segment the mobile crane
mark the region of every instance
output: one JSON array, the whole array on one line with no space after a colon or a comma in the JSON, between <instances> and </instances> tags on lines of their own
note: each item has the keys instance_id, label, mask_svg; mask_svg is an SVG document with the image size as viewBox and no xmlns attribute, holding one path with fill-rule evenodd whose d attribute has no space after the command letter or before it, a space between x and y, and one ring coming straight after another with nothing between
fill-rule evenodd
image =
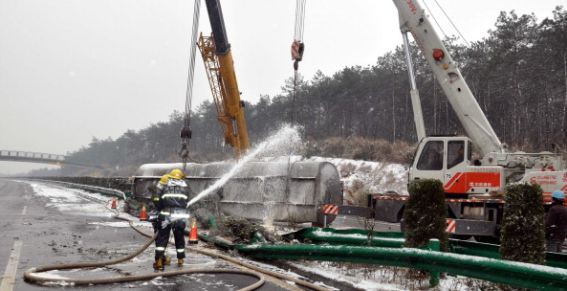
<instances>
[{"instance_id":1,"label":"mobile crane","mask_svg":"<svg viewBox=\"0 0 567 291\"><path fill-rule=\"evenodd\" d=\"M244 104L241 100L235 72L230 43L228 41L222 10L219 0L205 0L212 31L212 36L204 36L201 34L198 41L198 45L203 59L215 105L216 105L218 120L224 125L224 134L225 142L231 145L235 150L237 158L250 147L246 121L244 111Z\"/></svg>"},{"instance_id":2,"label":"mobile crane","mask_svg":"<svg viewBox=\"0 0 567 291\"><path fill-rule=\"evenodd\" d=\"M517 182L527 182L539 184L544 192L545 201L549 201L551 192L559 189L567 191L567 173L564 161L560 155L549 152L531 153L517 152L513 153L507 152L484 114L456 65L446 49L421 5L417 0L392 0L399 11L400 27L403 38L411 88L410 92L419 142L414 159L409 170L408 181L423 179L438 179L443 183L449 209L448 227L447 231L455 235L472 236L481 240L488 238L498 237L500 223L502 219L504 201L503 196L505 185ZM418 47L426 59L468 136L426 136L420 101L413 72L409 48L408 33L411 33ZM375 210L377 219L393 222L400 222L406 198L383 195L373 195L372 203ZM473 160L473 151L480 153L480 158Z\"/></svg>"}]
</instances>

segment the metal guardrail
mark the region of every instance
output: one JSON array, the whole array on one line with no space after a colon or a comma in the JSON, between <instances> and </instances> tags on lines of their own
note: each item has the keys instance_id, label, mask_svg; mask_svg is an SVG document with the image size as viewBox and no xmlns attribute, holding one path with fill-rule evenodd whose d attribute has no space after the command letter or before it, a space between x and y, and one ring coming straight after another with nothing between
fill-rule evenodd
<instances>
[{"instance_id":1,"label":"metal guardrail","mask_svg":"<svg viewBox=\"0 0 567 291\"><path fill-rule=\"evenodd\" d=\"M567 270L558 268L495 259L410 248L393 248L352 246L310 245L299 244L301 245L236 245L238 252L253 258L269 260L314 260L337 261L405 267L426 270L433 273L444 272L510 285L522 288L531 288L539 290L564 290L567 286Z\"/></svg>"},{"instance_id":2,"label":"metal guardrail","mask_svg":"<svg viewBox=\"0 0 567 291\"><path fill-rule=\"evenodd\" d=\"M402 232L373 232L369 235L369 231L361 229L343 229L339 230L330 228L322 228L312 227L310 228L305 228L296 232L284 235L285 240L297 240L301 242L317 244L345 245L360 246L374 246L381 247L402 248L406 242ZM498 245L454 239L449 239L449 252L453 253L497 259L501 259L499 247ZM563 253L555 253L547 252L545 262L547 266L567 269L567 254Z\"/></svg>"},{"instance_id":3,"label":"metal guardrail","mask_svg":"<svg viewBox=\"0 0 567 291\"><path fill-rule=\"evenodd\" d=\"M308 228L299 232L293 239L298 239L302 234L306 234L310 241L327 244L323 245L303 244L258 244L240 245L200 234L200 238L210 242L222 248L233 249L252 258L267 260L314 260L347 262L405 267L429 271L431 275L430 285L435 286L440 272L458 275L511 285L522 288L531 288L539 290L564 290L567 286L567 269L523 263L492 258L453 253L439 252L439 240L431 240L427 249L403 248L403 239L395 233L387 237L372 238L372 246L361 246L359 243L368 239L360 234L364 230L341 230L338 236L332 239L332 229ZM347 231L355 231L348 235ZM340 242L340 245L332 245Z\"/></svg>"},{"instance_id":4,"label":"metal guardrail","mask_svg":"<svg viewBox=\"0 0 567 291\"><path fill-rule=\"evenodd\" d=\"M108 188L97 186L81 184L60 181L41 179L27 178L27 180L40 181L40 182L56 184L71 188L83 190L93 192L99 193L104 195L113 196L121 199L126 200L126 196L125 193L119 190Z\"/></svg>"},{"instance_id":5,"label":"metal guardrail","mask_svg":"<svg viewBox=\"0 0 567 291\"><path fill-rule=\"evenodd\" d=\"M132 183L130 177L101 177L79 176L72 177L70 176L37 176L35 177L20 177L23 179L33 179L40 180L57 181L70 183L77 184L94 186L118 190L125 192L132 190Z\"/></svg>"}]
</instances>

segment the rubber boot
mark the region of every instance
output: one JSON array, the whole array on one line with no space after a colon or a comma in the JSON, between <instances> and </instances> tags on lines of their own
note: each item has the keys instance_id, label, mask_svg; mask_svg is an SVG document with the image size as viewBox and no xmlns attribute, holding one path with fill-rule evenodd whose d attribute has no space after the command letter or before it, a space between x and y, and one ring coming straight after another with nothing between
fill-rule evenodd
<instances>
[{"instance_id":1,"label":"rubber boot","mask_svg":"<svg viewBox=\"0 0 567 291\"><path fill-rule=\"evenodd\" d=\"M171 257L166 255L165 257L164 264L166 266L170 266L171 264Z\"/></svg>"},{"instance_id":2,"label":"rubber boot","mask_svg":"<svg viewBox=\"0 0 567 291\"><path fill-rule=\"evenodd\" d=\"M184 259L178 259L177 261L177 265L178 267L182 267L184 263Z\"/></svg>"},{"instance_id":3,"label":"rubber boot","mask_svg":"<svg viewBox=\"0 0 567 291\"><path fill-rule=\"evenodd\" d=\"M153 265L155 271L163 271L164 269L164 259L162 258L158 258L160 259L156 259Z\"/></svg>"}]
</instances>

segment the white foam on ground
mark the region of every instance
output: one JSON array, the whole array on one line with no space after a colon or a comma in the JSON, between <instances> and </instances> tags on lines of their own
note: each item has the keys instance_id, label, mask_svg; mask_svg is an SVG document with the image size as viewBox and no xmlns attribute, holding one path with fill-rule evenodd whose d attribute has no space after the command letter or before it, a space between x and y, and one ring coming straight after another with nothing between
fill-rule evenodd
<instances>
[{"instance_id":1,"label":"white foam on ground","mask_svg":"<svg viewBox=\"0 0 567 291\"><path fill-rule=\"evenodd\" d=\"M41 285L50 286L75 286L73 285L75 284L57 280L67 280L71 278L65 277L55 273L55 272L59 272L54 270L55 271L49 271L36 274L38 277L49 280L52 280Z\"/></svg>"},{"instance_id":2,"label":"white foam on ground","mask_svg":"<svg viewBox=\"0 0 567 291\"><path fill-rule=\"evenodd\" d=\"M118 221L116 222L90 222L87 224L92 225L97 225L110 227L121 228L129 228L130 226L129 222L123 221ZM134 222L133 225L138 228L141 227L148 228L152 228L152 227L149 223L143 222Z\"/></svg>"},{"instance_id":3,"label":"white foam on ground","mask_svg":"<svg viewBox=\"0 0 567 291\"><path fill-rule=\"evenodd\" d=\"M315 274L337 281L346 283L360 289L369 291L384 290L407 290L394 284L378 282L366 279L360 274L353 274L346 268L335 267L327 262L301 262L303 263L290 262L291 265L301 270Z\"/></svg>"}]
</instances>

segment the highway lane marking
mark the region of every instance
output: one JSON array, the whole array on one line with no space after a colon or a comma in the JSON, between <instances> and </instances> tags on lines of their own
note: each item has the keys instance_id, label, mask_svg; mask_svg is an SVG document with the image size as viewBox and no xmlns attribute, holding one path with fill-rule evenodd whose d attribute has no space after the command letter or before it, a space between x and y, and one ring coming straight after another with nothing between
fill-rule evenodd
<instances>
[{"instance_id":1,"label":"highway lane marking","mask_svg":"<svg viewBox=\"0 0 567 291\"><path fill-rule=\"evenodd\" d=\"M20 254L23 242L17 239L14 243L10 257L0 284L0 291L12 291L14 287L16 278L17 268L19 261Z\"/></svg>"},{"instance_id":2,"label":"highway lane marking","mask_svg":"<svg viewBox=\"0 0 567 291\"><path fill-rule=\"evenodd\" d=\"M27 206L24 206L22 211L21 215L26 215L27 211Z\"/></svg>"}]
</instances>

